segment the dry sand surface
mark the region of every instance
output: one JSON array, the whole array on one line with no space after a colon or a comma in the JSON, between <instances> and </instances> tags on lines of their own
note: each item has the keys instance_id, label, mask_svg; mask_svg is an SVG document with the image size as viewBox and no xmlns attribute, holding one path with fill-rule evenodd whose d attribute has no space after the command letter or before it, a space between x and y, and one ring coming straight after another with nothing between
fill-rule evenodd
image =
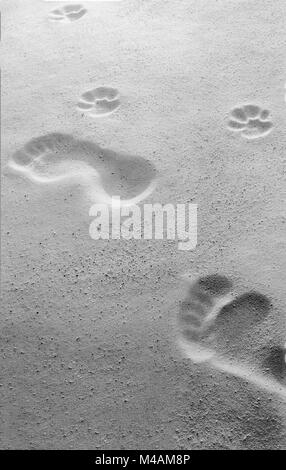
<instances>
[{"instance_id":1,"label":"dry sand surface","mask_svg":"<svg viewBox=\"0 0 286 470\"><path fill-rule=\"evenodd\" d=\"M286 310L285 163L285 84L286 0L123 0L119 2L46 2L42 0L2 0L2 242L1 387L1 449L286 449L285 314ZM151 203L198 203L198 244L194 251L180 251L173 240L93 240L89 234L91 202L108 202L111 194Z\"/></svg>"}]
</instances>

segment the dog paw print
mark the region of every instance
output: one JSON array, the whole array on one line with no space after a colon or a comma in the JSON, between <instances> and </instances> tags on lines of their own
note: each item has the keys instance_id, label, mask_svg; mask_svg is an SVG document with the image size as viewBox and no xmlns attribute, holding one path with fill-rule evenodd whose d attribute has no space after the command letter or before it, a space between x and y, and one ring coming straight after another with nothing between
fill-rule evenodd
<instances>
[{"instance_id":1,"label":"dog paw print","mask_svg":"<svg viewBox=\"0 0 286 470\"><path fill-rule=\"evenodd\" d=\"M86 14L87 10L81 5L79 4L76 4L72 5L66 5L61 8L52 10L49 15L49 19L53 21L67 22L71 22L79 19Z\"/></svg>"},{"instance_id":2,"label":"dog paw print","mask_svg":"<svg viewBox=\"0 0 286 470\"><path fill-rule=\"evenodd\" d=\"M82 94L79 101L77 105L78 110L87 114L93 117L107 116L115 111L120 105L119 94L118 90L111 87L104 86L100 86L92 90L90 90Z\"/></svg>"},{"instance_id":3,"label":"dog paw print","mask_svg":"<svg viewBox=\"0 0 286 470\"><path fill-rule=\"evenodd\" d=\"M273 127L273 123L269 118L270 111L266 109L262 109L259 105L247 104L246 105L232 109L228 123L228 130L240 132L243 137L247 139L253 139L265 136L270 133Z\"/></svg>"}]
</instances>

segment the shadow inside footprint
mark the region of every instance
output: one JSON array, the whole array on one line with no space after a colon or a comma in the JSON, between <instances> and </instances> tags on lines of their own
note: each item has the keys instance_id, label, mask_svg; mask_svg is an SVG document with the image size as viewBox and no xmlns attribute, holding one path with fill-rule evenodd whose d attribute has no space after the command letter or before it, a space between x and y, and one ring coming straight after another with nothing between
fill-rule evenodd
<instances>
[{"instance_id":1,"label":"shadow inside footprint","mask_svg":"<svg viewBox=\"0 0 286 470\"><path fill-rule=\"evenodd\" d=\"M243 294L236 298L230 303L226 305L222 308L216 322L225 321L227 316L229 318L233 326L239 327L240 330L247 329L253 325L259 322L264 320L268 314L271 308L271 303L269 299L264 295L254 291Z\"/></svg>"},{"instance_id":2,"label":"shadow inside footprint","mask_svg":"<svg viewBox=\"0 0 286 470\"><path fill-rule=\"evenodd\" d=\"M229 357L232 356L242 357L253 356L252 350L255 339L255 327L265 320L271 309L271 301L264 295L253 291L244 294L236 298L222 307L218 313L214 325L216 336L217 347L221 352ZM254 333L253 341L250 339Z\"/></svg>"},{"instance_id":3,"label":"shadow inside footprint","mask_svg":"<svg viewBox=\"0 0 286 470\"><path fill-rule=\"evenodd\" d=\"M95 175L99 175L104 190L111 196L118 196L122 199L131 198L139 195L155 182L156 174L156 169L149 161L142 157L116 152L108 149L104 149L95 143L87 140L77 139L68 134L52 133L31 140L13 155L8 164L12 169L23 173L29 178L39 182L51 182L66 179L71 175L76 180L76 176L87 179Z\"/></svg>"},{"instance_id":4,"label":"shadow inside footprint","mask_svg":"<svg viewBox=\"0 0 286 470\"><path fill-rule=\"evenodd\" d=\"M262 362L263 369L274 376L277 380L281 380L285 379L286 375L286 369L285 356L286 352L284 347L278 346L269 346L266 351L266 353Z\"/></svg>"},{"instance_id":5,"label":"shadow inside footprint","mask_svg":"<svg viewBox=\"0 0 286 470\"><path fill-rule=\"evenodd\" d=\"M216 297L216 296L220 296L224 295L230 291L232 287L232 281L224 275L213 274L203 277L201 277L193 287L198 289L196 290L201 290L205 291L208 295Z\"/></svg>"}]
</instances>

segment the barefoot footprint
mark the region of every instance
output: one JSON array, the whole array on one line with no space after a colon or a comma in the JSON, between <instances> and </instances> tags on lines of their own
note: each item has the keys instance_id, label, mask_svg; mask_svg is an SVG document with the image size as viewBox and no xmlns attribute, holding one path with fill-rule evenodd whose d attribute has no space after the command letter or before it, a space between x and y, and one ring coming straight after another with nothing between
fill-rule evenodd
<instances>
[{"instance_id":1,"label":"barefoot footprint","mask_svg":"<svg viewBox=\"0 0 286 470\"><path fill-rule=\"evenodd\" d=\"M78 110L87 114L93 117L107 116L116 110L120 105L119 94L118 90L111 87L101 86L94 89L88 91L82 94L77 105Z\"/></svg>"},{"instance_id":2,"label":"barefoot footprint","mask_svg":"<svg viewBox=\"0 0 286 470\"><path fill-rule=\"evenodd\" d=\"M67 22L71 22L79 19L86 14L87 10L81 5L79 4L75 4L73 5L66 5L61 8L59 8L52 10L49 14L49 19L53 21Z\"/></svg>"},{"instance_id":3,"label":"barefoot footprint","mask_svg":"<svg viewBox=\"0 0 286 470\"><path fill-rule=\"evenodd\" d=\"M50 184L54 183L63 184L71 182L80 182L91 202L102 202L108 204L112 203L111 196L120 196L122 205L130 205L135 204L146 198L154 190L156 172L155 167L144 158L115 152L107 149L103 149L93 142L77 139L68 134L54 133L33 139L26 144L12 156L8 163L9 168L24 175L34 182L42 184Z\"/></svg>"},{"instance_id":4,"label":"barefoot footprint","mask_svg":"<svg viewBox=\"0 0 286 470\"><path fill-rule=\"evenodd\" d=\"M286 380L285 345L275 345L270 348L257 342L254 333L257 327L267 316L271 309L271 303L269 299L259 292L251 291L236 297L232 290L232 282L225 276L215 274L199 278L189 286L186 299L181 303L178 318L178 344L183 353L195 363L203 362L225 372L242 378L285 399L286 399Z\"/></svg>"},{"instance_id":5,"label":"barefoot footprint","mask_svg":"<svg viewBox=\"0 0 286 470\"><path fill-rule=\"evenodd\" d=\"M268 119L270 114L269 110L263 109L256 105L250 104L246 104L246 105L239 107L233 109L230 114L230 119L228 123L228 130L240 132L243 137L247 139L253 139L265 136L270 133L273 127L272 121Z\"/></svg>"},{"instance_id":6,"label":"barefoot footprint","mask_svg":"<svg viewBox=\"0 0 286 470\"><path fill-rule=\"evenodd\" d=\"M195 362L203 362L210 359L215 353L212 344L213 337L212 330L216 316L222 307L232 301L231 292L232 284L225 276L211 275L200 279L191 285L186 299L181 303L179 315L179 328L181 338L186 340L189 344L190 349L192 349L192 357Z\"/></svg>"}]
</instances>

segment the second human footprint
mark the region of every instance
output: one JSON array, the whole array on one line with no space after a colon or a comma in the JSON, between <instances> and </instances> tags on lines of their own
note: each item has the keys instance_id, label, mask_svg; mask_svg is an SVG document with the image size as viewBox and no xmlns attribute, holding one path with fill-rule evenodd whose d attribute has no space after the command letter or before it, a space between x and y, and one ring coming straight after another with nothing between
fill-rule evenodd
<instances>
[{"instance_id":1,"label":"second human footprint","mask_svg":"<svg viewBox=\"0 0 286 470\"><path fill-rule=\"evenodd\" d=\"M78 101L77 106L78 110L92 117L100 117L109 115L119 108L120 104L119 93L117 89L111 87L105 86L99 86L99 87L89 90L83 93Z\"/></svg>"},{"instance_id":2,"label":"second human footprint","mask_svg":"<svg viewBox=\"0 0 286 470\"><path fill-rule=\"evenodd\" d=\"M180 305L177 320L178 344L183 354L195 363L205 363L222 371L242 378L259 387L286 399L286 348L285 339L277 336L277 325L273 327L272 342L267 342L263 333L266 328L266 319L271 315L272 305L270 298L259 292L252 290L239 295L235 294L232 281L226 276L218 274L210 274L191 281L184 277L187 283L187 295Z\"/></svg>"}]
</instances>

